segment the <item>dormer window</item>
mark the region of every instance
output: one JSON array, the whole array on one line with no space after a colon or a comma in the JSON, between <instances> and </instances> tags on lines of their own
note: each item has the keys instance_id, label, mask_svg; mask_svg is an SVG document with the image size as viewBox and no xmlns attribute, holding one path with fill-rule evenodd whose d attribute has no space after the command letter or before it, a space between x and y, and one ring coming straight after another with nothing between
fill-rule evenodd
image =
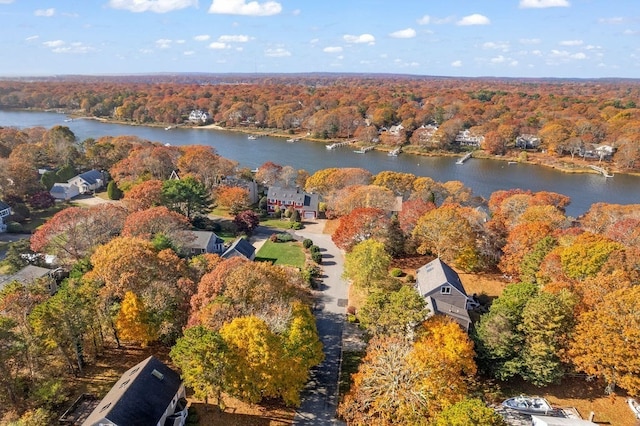
<instances>
[{"instance_id":1,"label":"dormer window","mask_svg":"<svg viewBox=\"0 0 640 426\"><path fill-rule=\"evenodd\" d=\"M442 286L441 289L441 294L450 294L451 292L451 287L449 286Z\"/></svg>"}]
</instances>

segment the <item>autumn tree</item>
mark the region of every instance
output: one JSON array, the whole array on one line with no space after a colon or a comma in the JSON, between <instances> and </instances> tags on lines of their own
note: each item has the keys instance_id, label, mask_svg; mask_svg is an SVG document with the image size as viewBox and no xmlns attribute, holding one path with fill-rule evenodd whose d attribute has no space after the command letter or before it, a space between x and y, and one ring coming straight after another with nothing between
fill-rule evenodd
<instances>
[{"instance_id":1,"label":"autumn tree","mask_svg":"<svg viewBox=\"0 0 640 426\"><path fill-rule=\"evenodd\" d=\"M249 236L252 235L253 231L259 226L260 220L257 214L250 210L246 210L238 213L235 217L233 221L237 231L241 233L244 233Z\"/></svg>"},{"instance_id":2,"label":"autumn tree","mask_svg":"<svg viewBox=\"0 0 640 426\"><path fill-rule=\"evenodd\" d=\"M434 426L462 426L473 425L496 426L508 426L503 417L492 408L488 407L482 400L475 399L465 399L446 408L438 415L434 422Z\"/></svg>"},{"instance_id":3,"label":"autumn tree","mask_svg":"<svg viewBox=\"0 0 640 426\"><path fill-rule=\"evenodd\" d=\"M418 245L417 250L420 254L430 253L448 262L452 262L462 268L470 270L476 267L478 262L475 244L475 233L466 217L464 210L456 205L444 205L425 214L419 219L413 231L412 236Z\"/></svg>"},{"instance_id":4,"label":"autumn tree","mask_svg":"<svg viewBox=\"0 0 640 426\"><path fill-rule=\"evenodd\" d=\"M188 230L192 226L186 217L163 206L160 206L134 212L127 216L122 231L122 235L126 237L135 237L150 240L159 235L167 236L172 244L180 247L194 239L192 235Z\"/></svg>"},{"instance_id":5,"label":"autumn tree","mask_svg":"<svg viewBox=\"0 0 640 426\"><path fill-rule=\"evenodd\" d=\"M31 239L31 247L33 251L52 254L56 255L61 263L72 263L91 254L98 245L106 243L115 235L121 232L127 212L119 206L112 204L103 205L84 208L72 207L63 210L57 213L34 233Z\"/></svg>"},{"instance_id":6,"label":"autumn tree","mask_svg":"<svg viewBox=\"0 0 640 426\"><path fill-rule=\"evenodd\" d=\"M327 209L331 215L340 216L347 214L358 208L373 208L383 210L388 212L394 210L396 203L396 198L389 189L375 185L352 185L344 188L336 192L329 200L327 204Z\"/></svg>"},{"instance_id":7,"label":"autumn tree","mask_svg":"<svg viewBox=\"0 0 640 426\"><path fill-rule=\"evenodd\" d=\"M187 175L191 175L198 179L204 186L206 190L211 191L224 177L232 175L237 163L218 155L213 147L200 145L191 145L182 147L183 154L177 161L177 166L182 174Z\"/></svg>"},{"instance_id":8,"label":"autumn tree","mask_svg":"<svg viewBox=\"0 0 640 426\"><path fill-rule=\"evenodd\" d=\"M351 252L346 254L343 276L348 279L350 279L355 286L366 290L370 290L374 287L382 284L380 281L388 276L388 269L392 258L387 253L383 243L371 239L367 239L355 245Z\"/></svg>"},{"instance_id":9,"label":"autumn tree","mask_svg":"<svg viewBox=\"0 0 640 426\"><path fill-rule=\"evenodd\" d=\"M318 193L326 197L329 197L339 190L352 185L366 185L370 184L372 174L366 170L358 168L328 168L316 172L307 179L305 186L306 191Z\"/></svg>"},{"instance_id":10,"label":"autumn tree","mask_svg":"<svg viewBox=\"0 0 640 426\"><path fill-rule=\"evenodd\" d=\"M593 310L583 313L578 319L569 354L572 360L578 369L590 375L594 375L604 380L606 393L613 393L618 385L632 395L638 395L640 391L640 358L639 354L640 346L640 322L638 316L638 299L640 295L640 286L635 286L630 288L619 290L604 296L603 300L595 306Z\"/></svg>"},{"instance_id":11,"label":"autumn tree","mask_svg":"<svg viewBox=\"0 0 640 426\"><path fill-rule=\"evenodd\" d=\"M386 214L383 210L371 208L357 208L340 218L338 226L332 235L333 242L340 248L348 252L352 250L355 245L367 239L375 239L381 241L385 239L385 231L389 224L389 220Z\"/></svg>"},{"instance_id":12,"label":"autumn tree","mask_svg":"<svg viewBox=\"0 0 640 426\"><path fill-rule=\"evenodd\" d=\"M141 344L142 347L146 347L150 343L154 341L158 338L157 326L152 323L150 316L141 299L133 292L127 291L124 296L120 309L116 319L116 326L119 332L120 338L126 341L130 341Z\"/></svg>"},{"instance_id":13,"label":"autumn tree","mask_svg":"<svg viewBox=\"0 0 640 426\"><path fill-rule=\"evenodd\" d=\"M395 196L407 196L412 190L414 181L416 180L416 176L412 174L392 171L383 171L374 176L371 184L387 188L392 191Z\"/></svg>"},{"instance_id":14,"label":"autumn tree","mask_svg":"<svg viewBox=\"0 0 640 426\"><path fill-rule=\"evenodd\" d=\"M197 326L185 329L183 337L179 338L171 349L170 356L175 365L180 369L182 378L187 386L194 390L194 396L208 403L209 396L214 396L216 405L221 406L222 402L221 395L225 385L225 376L227 368L227 347L219 333L210 330L202 326Z\"/></svg>"},{"instance_id":15,"label":"autumn tree","mask_svg":"<svg viewBox=\"0 0 640 426\"><path fill-rule=\"evenodd\" d=\"M163 182L159 180L148 180L135 185L125 192L123 201L129 210L133 211L140 210L144 210L161 205L162 203L162 192Z\"/></svg>"},{"instance_id":16,"label":"autumn tree","mask_svg":"<svg viewBox=\"0 0 640 426\"><path fill-rule=\"evenodd\" d=\"M215 192L216 194L216 201L217 205L228 210L230 215L237 215L239 212L248 208L250 204L249 196L249 192L247 189L235 186L223 186L218 187Z\"/></svg>"}]
</instances>

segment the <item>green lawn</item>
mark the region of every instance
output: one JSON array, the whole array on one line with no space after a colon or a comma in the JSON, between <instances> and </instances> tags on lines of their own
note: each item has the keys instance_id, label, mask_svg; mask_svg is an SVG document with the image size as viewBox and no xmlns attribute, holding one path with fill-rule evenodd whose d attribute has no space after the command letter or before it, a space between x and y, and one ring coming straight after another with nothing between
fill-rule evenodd
<instances>
[{"instance_id":1,"label":"green lawn","mask_svg":"<svg viewBox=\"0 0 640 426\"><path fill-rule=\"evenodd\" d=\"M299 243L295 242L279 243L275 243L267 240L256 255L256 260L263 261L271 261L275 264L295 266L301 268L304 266L305 260L305 255L302 248Z\"/></svg>"},{"instance_id":2,"label":"green lawn","mask_svg":"<svg viewBox=\"0 0 640 426\"><path fill-rule=\"evenodd\" d=\"M283 220L282 219L269 217L270 218L265 218L260 220L260 225L262 226L279 229L290 229L291 222L287 219Z\"/></svg>"}]
</instances>

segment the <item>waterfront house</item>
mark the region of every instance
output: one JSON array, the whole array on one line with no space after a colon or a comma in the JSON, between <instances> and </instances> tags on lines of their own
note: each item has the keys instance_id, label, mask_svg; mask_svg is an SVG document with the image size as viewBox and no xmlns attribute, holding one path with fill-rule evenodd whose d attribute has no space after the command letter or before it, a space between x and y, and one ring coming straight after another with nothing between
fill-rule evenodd
<instances>
[{"instance_id":1,"label":"waterfront house","mask_svg":"<svg viewBox=\"0 0 640 426\"><path fill-rule=\"evenodd\" d=\"M108 425L113 426L141 425L160 426L184 426L188 412L185 389L179 374L154 357L150 356L125 372L82 424L86 426Z\"/></svg>"},{"instance_id":2,"label":"waterfront house","mask_svg":"<svg viewBox=\"0 0 640 426\"><path fill-rule=\"evenodd\" d=\"M271 216L275 213L277 208L283 211L290 208L297 210L299 212L302 219L313 219L317 218L319 210L319 201L318 194L308 193L297 188L292 189L272 186L268 188L267 197L267 213Z\"/></svg>"},{"instance_id":3,"label":"waterfront house","mask_svg":"<svg viewBox=\"0 0 640 426\"><path fill-rule=\"evenodd\" d=\"M454 141L463 146L480 147L484 140L484 136L474 134L468 129L461 131L457 134Z\"/></svg>"},{"instance_id":4,"label":"waterfront house","mask_svg":"<svg viewBox=\"0 0 640 426\"><path fill-rule=\"evenodd\" d=\"M255 247L244 238L237 238L221 256L222 258L227 259L234 257L242 257L252 262L255 258Z\"/></svg>"},{"instance_id":5,"label":"waterfront house","mask_svg":"<svg viewBox=\"0 0 640 426\"><path fill-rule=\"evenodd\" d=\"M463 285L458 275L455 271L439 258L436 259L419 268L416 274L416 282L415 286L420 295L425 298L426 303L429 310L429 315L444 315L450 317L468 331L471 321L468 312L468 306L471 300L467 295Z\"/></svg>"},{"instance_id":6,"label":"waterfront house","mask_svg":"<svg viewBox=\"0 0 640 426\"><path fill-rule=\"evenodd\" d=\"M4 202L0 200L0 233L6 232L7 228L7 226L5 222L4 223L5 218L11 215L11 207L7 204Z\"/></svg>"},{"instance_id":7,"label":"waterfront house","mask_svg":"<svg viewBox=\"0 0 640 426\"><path fill-rule=\"evenodd\" d=\"M68 180L69 185L74 185L78 187L81 194L90 193L97 190L102 188L105 184L105 178L102 172L94 169L80 174Z\"/></svg>"},{"instance_id":8,"label":"waterfront house","mask_svg":"<svg viewBox=\"0 0 640 426\"><path fill-rule=\"evenodd\" d=\"M194 239L184 245L183 250L187 256L195 256L206 253L218 254L220 255L225 251L224 242L222 239L213 232L207 231L189 231L194 237Z\"/></svg>"},{"instance_id":9,"label":"waterfront house","mask_svg":"<svg viewBox=\"0 0 640 426\"><path fill-rule=\"evenodd\" d=\"M537 136L530 134L522 134L517 136L515 142L515 147L522 149L536 149L540 146L541 140Z\"/></svg>"},{"instance_id":10,"label":"waterfront house","mask_svg":"<svg viewBox=\"0 0 640 426\"><path fill-rule=\"evenodd\" d=\"M200 110L192 110L189 115L188 121L195 123L206 123L209 119L210 121L210 116L207 112Z\"/></svg>"}]
</instances>

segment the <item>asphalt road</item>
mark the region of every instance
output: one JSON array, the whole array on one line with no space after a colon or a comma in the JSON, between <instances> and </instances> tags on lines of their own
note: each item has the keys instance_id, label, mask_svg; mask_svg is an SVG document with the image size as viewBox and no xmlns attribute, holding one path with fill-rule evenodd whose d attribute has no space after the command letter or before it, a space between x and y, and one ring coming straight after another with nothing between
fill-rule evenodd
<instances>
[{"instance_id":1,"label":"asphalt road","mask_svg":"<svg viewBox=\"0 0 640 426\"><path fill-rule=\"evenodd\" d=\"M310 379L302 395L302 403L294 418L294 425L340 425L345 424L336 418L336 409L338 401L338 378L341 359L342 337L347 301L347 284L341 277L343 270L343 255L331 240L329 235L318 233L317 229L312 226L307 229L296 231L297 235L313 240L314 244L321 248L323 259L323 277L316 295L316 303L314 311L318 332L324 345L325 361L312 370Z\"/></svg>"}]
</instances>

